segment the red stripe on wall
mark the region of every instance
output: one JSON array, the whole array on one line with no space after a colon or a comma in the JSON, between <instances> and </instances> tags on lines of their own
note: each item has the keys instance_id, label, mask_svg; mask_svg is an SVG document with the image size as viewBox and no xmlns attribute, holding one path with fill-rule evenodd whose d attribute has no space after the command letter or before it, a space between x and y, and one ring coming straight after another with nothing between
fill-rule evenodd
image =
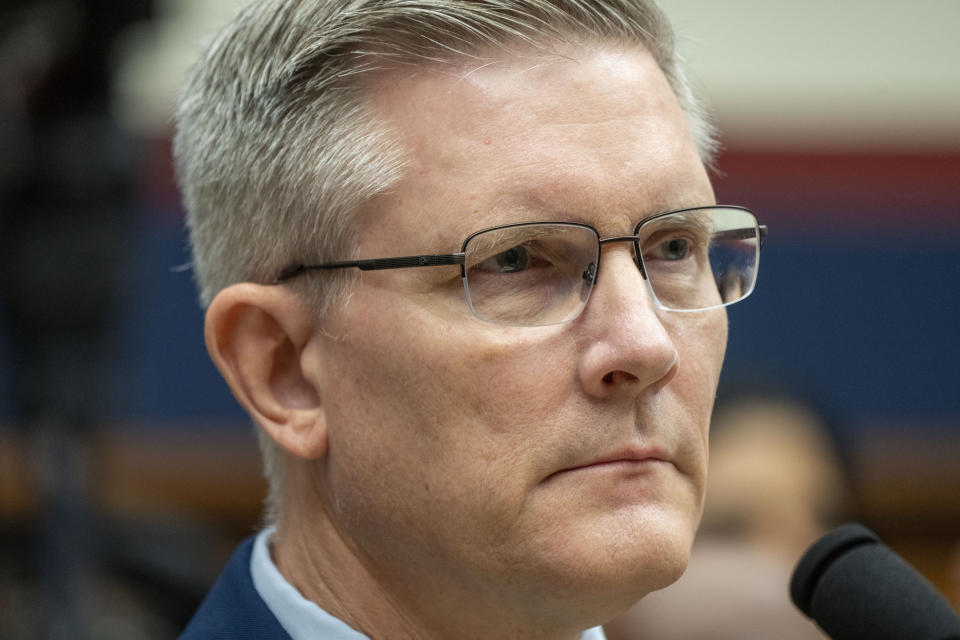
<instances>
[{"instance_id":1,"label":"red stripe on wall","mask_svg":"<svg viewBox=\"0 0 960 640\"><path fill-rule=\"evenodd\" d=\"M731 149L722 153L718 161L721 176L714 179L718 202L745 205L754 209L763 221L797 231L856 230L886 233L960 234L960 151L920 153L814 153L782 151L754 151Z\"/></svg>"},{"instance_id":2,"label":"red stripe on wall","mask_svg":"<svg viewBox=\"0 0 960 640\"><path fill-rule=\"evenodd\" d=\"M140 141L139 174L139 196L145 212L153 218L179 227L183 221L183 211L175 177L172 155L172 141L168 136Z\"/></svg>"}]
</instances>

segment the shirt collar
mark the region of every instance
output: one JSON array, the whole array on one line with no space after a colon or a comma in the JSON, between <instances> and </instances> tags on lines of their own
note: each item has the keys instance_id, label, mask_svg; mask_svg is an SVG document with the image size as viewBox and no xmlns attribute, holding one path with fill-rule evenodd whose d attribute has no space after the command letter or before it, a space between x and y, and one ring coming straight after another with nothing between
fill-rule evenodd
<instances>
[{"instance_id":1,"label":"shirt collar","mask_svg":"<svg viewBox=\"0 0 960 640\"><path fill-rule=\"evenodd\" d=\"M292 640L370 640L367 636L360 633L342 621L329 614L312 601L308 600L282 576L271 558L269 542L276 528L271 527L259 533L254 544L250 568L254 585L258 593Z\"/></svg>"}]
</instances>

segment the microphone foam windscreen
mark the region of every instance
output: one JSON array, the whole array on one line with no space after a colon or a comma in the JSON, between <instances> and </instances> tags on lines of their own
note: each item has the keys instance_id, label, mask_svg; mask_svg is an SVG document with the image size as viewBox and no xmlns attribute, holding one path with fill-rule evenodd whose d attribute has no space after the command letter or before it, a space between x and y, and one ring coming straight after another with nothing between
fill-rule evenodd
<instances>
[{"instance_id":1,"label":"microphone foam windscreen","mask_svg":"<svg viewBox=\"0 0 960 640\"><path fill-rule=\"evenodd\" d=\"M797 565L790 585L791 597L798 608L814 620L835 640L949 640L960 639L960 619L951 606L928 581L889 548L882 544L875 534L863 526L854 524L840 527L827 534L811 547Z\"/></svg>"}]
</instances>

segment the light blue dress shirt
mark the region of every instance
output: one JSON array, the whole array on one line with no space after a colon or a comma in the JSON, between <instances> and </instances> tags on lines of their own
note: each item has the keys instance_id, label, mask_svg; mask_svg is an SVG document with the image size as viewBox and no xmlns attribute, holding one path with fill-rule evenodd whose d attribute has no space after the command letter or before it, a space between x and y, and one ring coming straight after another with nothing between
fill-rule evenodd
<instances>
[{"instance_id":1,"label":"light blue dress shirt","mask_svg":"<svg viewBox=\"0 0 960 640\"><path fill-rule=\"evenodd\" d=\"M269 549L269 540L275 530L271 527L263 531L257 536L251 558L251 572L253 583L260 596L277 619L293 640L370 640L367 636L358 632L342 621L329 614L316 604L303 597L281 574L272 560ZM580 640L606 640L601 627L586 630Z\"/></svg>"}]
</instances>

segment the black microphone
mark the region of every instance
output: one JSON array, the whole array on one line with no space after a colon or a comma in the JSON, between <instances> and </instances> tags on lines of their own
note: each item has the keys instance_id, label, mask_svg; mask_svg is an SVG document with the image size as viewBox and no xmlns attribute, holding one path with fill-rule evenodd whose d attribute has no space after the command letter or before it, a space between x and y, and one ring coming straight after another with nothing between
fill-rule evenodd
<instances>
[{"instance_id":1,"label":"black microphone","mask_svg":"<svg viewBox=\"0 0 960 640\"><path fill-rule=\"evenodd\" d=\"M834 640L960 640L960 618L951 606L928 581L881 541L872 531L859 524L848 524L832 530L812 545L798 563L791 580L790 591L793 602L802 612L812 619Z\"/></svg>"}]
</instances>

